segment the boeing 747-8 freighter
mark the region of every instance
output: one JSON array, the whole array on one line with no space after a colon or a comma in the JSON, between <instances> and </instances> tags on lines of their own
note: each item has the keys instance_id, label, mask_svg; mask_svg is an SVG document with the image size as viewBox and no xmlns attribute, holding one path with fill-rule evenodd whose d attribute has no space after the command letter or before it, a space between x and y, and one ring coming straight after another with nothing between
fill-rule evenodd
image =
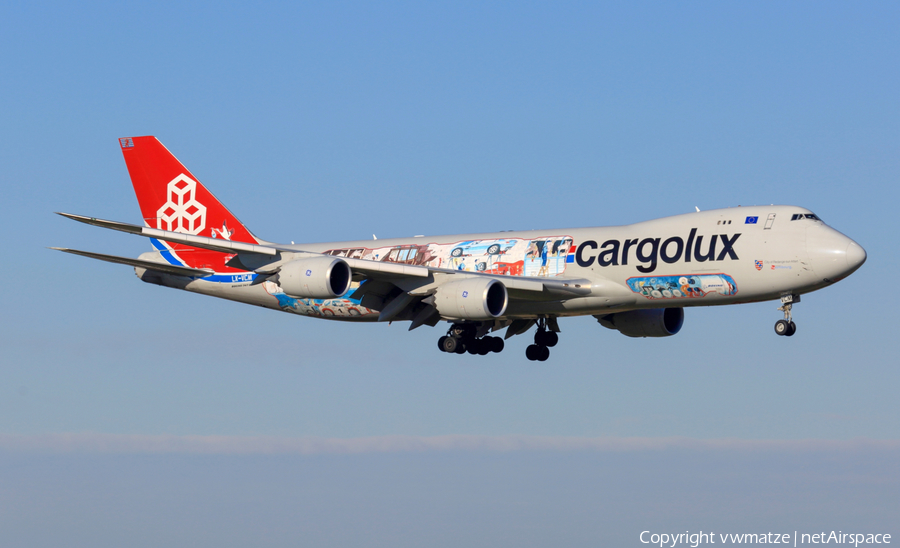
<instances>
[{"instance_id":1,"label":"boeing 747-8 freighter","mask_svg":"<svg viewBox=\"0 0 900 548\"><path fill-rule=\"evenodd\" d=\"M759 206L700 211L622 226L521 231L327 243L275 244L257 238L153 136L119 139L144 221L139 225L60 213L80 222L148 237L154 248L136 259L62 248L55 249L133 267L142 281L316 318L363 322L409 321L409 329L449 322L448 332L437 341L442 352L480 354L502 351L504 339L490 334L505 329L505 339L536 329L533 343L526 348L527 359L544 361L557 343L560 317L592 315L604 326L632 337L665 337L680 332L686 307L734 304L772 300L780 301L783 317L774 324L777 335L792 336L796 330L791 310L803 294L821 289L848 276L867 260L861 245L827 225L810 210L795 206Z\"/></svg>"}]
</instances>

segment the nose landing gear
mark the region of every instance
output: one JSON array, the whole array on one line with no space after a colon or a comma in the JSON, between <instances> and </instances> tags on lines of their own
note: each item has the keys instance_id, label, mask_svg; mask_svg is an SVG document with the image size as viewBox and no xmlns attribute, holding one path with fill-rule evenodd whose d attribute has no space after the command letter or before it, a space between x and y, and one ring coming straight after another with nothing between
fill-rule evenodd
<instances>
[{"instance_id":1,"label":"nose landing gear","mask_svg":"<svg viewBox=\"0 0 900 548\"><path fill-rule=\"evenodd\" d=\"M449 330L446 336L441 337L438 341L438 346L442 351L450 353L462 354L467 352L473 355L486 355L492 352L501 352L505 345L503 339L499 337L487 336L477 337L478 331L474 325L468 324L453 324Z\"/></svg>"},{"instance_id":2,"label":"nose landing gear","mask_svg":"<svg viewBox=\"0 0 900 548\"><path fill-rule=\"evenodd\" d=\"M781 297L782 306L777 309L784 312L784 319L776 321L774 328L777 335L782 336L793 336L796 331L796 325L792 318L792 305L795 303L800 302L800 295L786 295Z\"/></svg>"}]
</instances>

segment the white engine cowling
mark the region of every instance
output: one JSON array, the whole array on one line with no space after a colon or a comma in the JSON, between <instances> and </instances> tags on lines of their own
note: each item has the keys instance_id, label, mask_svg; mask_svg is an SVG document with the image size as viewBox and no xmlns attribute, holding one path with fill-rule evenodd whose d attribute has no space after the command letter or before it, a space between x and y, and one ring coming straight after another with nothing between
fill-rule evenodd
<instances>
[{"instance_id":1,"label":"white engine cowling","mask_svg":"<svg viewBox=\"0 0 900 548\"><path fill-rule=\"evenodd\" d=\"M285 294L297 298L329 299L342 296L347 292L351 284L352 272L348 264L339 258L328 256L316 256L291 261L282 266L278 275L278 282Z\"/></svg>"},{"instance_id":2,"label":"white engine cowling","mask_svg":"<svg viewBox=\"0 0 900 548\"><path fill-rule=\"evenodd\" d=\"M677 334L683 325L684 313L682 308L668 308L664 309L657 309L637 310L607 315L597 319L604 327L617 330L628 337L664 337Z\"/></svg>"},{"instance_id":3,"label":"white engine cowling","mask_svg":"<svg viewBox=\"0 0 900 548\"><path fill-rule=\"evenodd\" d=\"M434 305L443 318L474 320L488 320L501 316L506 310L508 303L508 294L505 286L498 280L485 277L474 277L452 282L446 283L438 287L435 297Z\"/></svg>"}]
</instances>

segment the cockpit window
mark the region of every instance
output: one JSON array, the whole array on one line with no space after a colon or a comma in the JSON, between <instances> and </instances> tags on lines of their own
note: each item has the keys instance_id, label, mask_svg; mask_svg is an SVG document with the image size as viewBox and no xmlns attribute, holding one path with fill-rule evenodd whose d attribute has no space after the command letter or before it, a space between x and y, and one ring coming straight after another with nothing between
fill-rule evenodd
<instances>
[{"instance_id":1,"label":"cockpit window","mask_svg":"<svg viewBox=\"0 0 900 548\"><path fill-rule=\"evenodd\" d=\"M821 221L815 214L807 213L805 214L799 213L793 214L791 220L793 221L805 219L817 221Z\"/></svg>"}]
</instances>

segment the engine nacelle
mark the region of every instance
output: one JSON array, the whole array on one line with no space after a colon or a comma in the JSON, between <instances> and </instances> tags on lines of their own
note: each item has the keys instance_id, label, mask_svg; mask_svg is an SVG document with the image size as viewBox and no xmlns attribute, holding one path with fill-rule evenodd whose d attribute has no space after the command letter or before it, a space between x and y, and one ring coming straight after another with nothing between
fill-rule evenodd
<instances>
[{"instance_id":1,"label":"engine nacelle","mask_svg":"<svg viewBox=\"0 0 900 548\"><path fill-rule=\"evenodd\" d=\"M348 291L351 283L352 272L348 264L340 258L329 256L316 256L291 261L282 266L278 275L278 282L285 294L297 298L328 299L342 296Z\"/></svg>"},{"instance_id":2,"label":"engine nacelle","mask_svg":"<svg viewBox=\"0 0 900 548\"><path fill-rule=\"evenodd\" d=\"M668 308L664 309L655 309L637 310L606 315L598 318L599 323L605 327L617 330L628 337L664 337L677 334L683 325L684 317L683 308Z\"/></svg>"},{"instance_id":3,"label":"engine nacelle","mask_svg":"<svg viewBox=\"0 0 900 548\"><path fill-rule=\"evenodd\" d=\"M446 283L438 287L435 297L434 305L443 318L474 320L488 320L501 316L506 310L508 303L508 293L505 286L496 279L484 277L473 277L458 281Z\"/></svg>"}]
</instances>

